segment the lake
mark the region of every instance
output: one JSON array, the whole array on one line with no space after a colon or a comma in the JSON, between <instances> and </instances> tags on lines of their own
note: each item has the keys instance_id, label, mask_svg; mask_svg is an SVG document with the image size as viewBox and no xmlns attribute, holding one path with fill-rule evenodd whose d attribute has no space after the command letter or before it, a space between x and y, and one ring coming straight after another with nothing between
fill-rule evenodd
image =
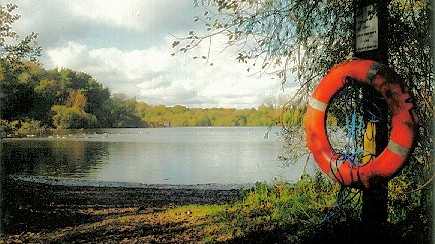
<instances>
[{"instance_id":1,"label":"lake","mask_svg":"<svg viewBox=\"0 0 435 244\"><path fill-rule=\"evenodd\" d=\"M154 184L243 184L261 181L273 182L275 180L295 181L299 179L304 167L304 160L293 165L285 166L278 158L283 148L279 135L280 128L252 127L188 127L186 128L142 128L120 129L76 130L68 131L65 135L40 138L9 139L2 141L2 169L6 174L56 177L65 178L76 178L89 180ZM314 170L311 162L307 170Z\"/></svg>"}]
</instances>

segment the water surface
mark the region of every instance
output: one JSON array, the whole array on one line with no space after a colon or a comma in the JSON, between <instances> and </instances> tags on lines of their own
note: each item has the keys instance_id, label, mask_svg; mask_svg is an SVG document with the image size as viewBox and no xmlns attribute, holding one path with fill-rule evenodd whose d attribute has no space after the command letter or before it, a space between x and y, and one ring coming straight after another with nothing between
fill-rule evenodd
<instances>
[{"instance_id":1,"label":"water surface","mask_svg":"<svg viewBox=\"0 0 435 244\"><path fill-rule=\"evenodd\" d=\"M8 174L58 177L117 182L129 182L151 184L208 184L212 183L227 184L243 184L264 181L270 182L277 180L296 181L301 174L304 167L303 162L284 167L282 162L277 159L283 146L279 139L279 128L274 128L270 131L264 127L192 127L188 128L161 128L84 130L68 131L65 135L41 138L33 138L6 140L2 142L2 156L3 170Z\"/></svg>"}]
</instances>

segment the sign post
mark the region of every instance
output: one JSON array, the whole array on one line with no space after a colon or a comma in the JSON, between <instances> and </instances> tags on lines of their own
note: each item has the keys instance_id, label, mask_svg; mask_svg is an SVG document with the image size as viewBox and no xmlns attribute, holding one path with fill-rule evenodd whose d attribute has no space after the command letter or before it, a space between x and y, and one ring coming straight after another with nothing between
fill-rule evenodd
<instances>
[{"instance_id":1,"label":"sign post","mask_svg":"<svg viewBox=\"0 0 435 244\"><path fill-rule=\"evenodd\" d=\"M376 10L376 5L372 4L364 7L360 7L356 10L355 23L355 52L358 53L366 52L376 50L379 48L379 37L378 18L378 14Z\"/></svg>"},{"instance_id":2,"label":"sign post","mask_svg":"<svg viewBox=\"0 0 435 244\"><path fill-rule=\"evenodd\" d=\"M353 4L354 8L354 52L356 57L371 59L387 64L388 62L388 56L387 58L388 48L386 43L387 27L388 29L387 6L389 1L377 0L354 0Z\"/></svg>"},{"instance_id":3,"label":"sign post","mask_svg":"<svg viewBox=\"0 0 435 244\"><path fill-rule=\"evenodd\" d=\"M387 53L388 49L386 42L387 26L387 5L389 1L377 0L354 0L354 50L355 56L359 58L375 60L386 65L388 61ZM386 222L388 216L387 207L388 196L387 183L385 180L381 179L373 179L372 186L368 189L363 189L363 201L361 217L363 222L369 226ZM386 147L388 140L387 121L386 118L374 123L366 121L367 126L366 130L376 131L375 140L370 144L366 135L364 139L365 150L374 150L370 153L377 155ZM382 99L380 96L370 92L363 93L364 99L368 103L374 103ZM382 111L387 111L388 109L385 103L376 103L376 106Z\"/></svg>"}]
</instances>

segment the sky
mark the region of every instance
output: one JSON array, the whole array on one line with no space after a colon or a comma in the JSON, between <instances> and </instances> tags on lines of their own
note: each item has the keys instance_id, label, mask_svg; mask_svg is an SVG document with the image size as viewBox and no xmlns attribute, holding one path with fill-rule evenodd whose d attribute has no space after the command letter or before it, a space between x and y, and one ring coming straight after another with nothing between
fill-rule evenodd
<instances>
[{"instance_id":1,"label":"sky","mask_svg":"<svg viewBox=\"0 0 435 244\"><path fill-rule=\"evenodd\" d=\"M193 56L207 55L208 43L199 47L190 53L171 56L172 51L171 44L177 37L185 37L190 30L200 31L205 28L193 20L195 16L201 15L202 9L194 6L193 0L131 0L127 1L95 0L60 0L54 1L44 0L38 1L21 0L13 2L18 5L18 13L23 16L14 25L15 30L22 36L31 32L39 33L38 43L44 49L40 61L46 68L67 68L88 73L114 93L122 93L150 104L181 105L192 107L224 107L245 108L256 107L264 103L276 102L279 97L285 97L293 88L282 89L280 80L272 76L256 74L255 70L247 73L247 65L238 63L235 59L237 50L231 48L223 50L225 39L218 37L213 40L208 64L204 59L192 59Z\"/></svg>"}]
</instances>

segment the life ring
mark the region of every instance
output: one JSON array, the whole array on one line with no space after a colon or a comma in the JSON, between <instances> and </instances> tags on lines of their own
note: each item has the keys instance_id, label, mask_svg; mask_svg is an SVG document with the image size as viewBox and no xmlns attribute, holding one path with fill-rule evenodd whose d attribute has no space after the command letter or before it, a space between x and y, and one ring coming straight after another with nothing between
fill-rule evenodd
<instances>
[{"instance_id":1,"label":"life ring","mask_svg":"<svg viewBox=\"0 0 435 244\"><path fill-rule=\"evenodd\" d=\"M372 180L382 178L382 179L391 177L402 167L405 162L413 143L414 133L414 122L412 111L413 105L411 101L411 97L401 83L396 80L392 80L386 71L388 69L383 65L371 60L356 59L344 62L335 66L323 77L318 85L315 89L308 103L307 110L304 121L307 143L308 147L321 170L333 179L346 186L359 186L370 187ZM337 164L330 164L339 157L330 144L326 131L326 114L328 105L333 96L341 89L345 86L348 81L348 77L361 83L369 85L382 94L392 113L390 135L388 144L384 150L375 158L366 163L355 166L348 160L343 160Z\"/></svg>"}]
</instances>

